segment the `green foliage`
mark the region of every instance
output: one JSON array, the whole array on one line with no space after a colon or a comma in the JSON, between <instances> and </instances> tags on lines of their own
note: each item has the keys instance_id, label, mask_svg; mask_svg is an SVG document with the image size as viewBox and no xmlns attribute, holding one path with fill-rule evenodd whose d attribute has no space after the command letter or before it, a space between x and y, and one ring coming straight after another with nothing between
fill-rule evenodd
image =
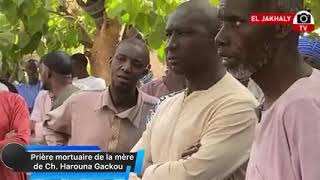
<instances>
[{"instance_id":1,"label":"green foliage","mask_svg":"<svg viewBox=\"0 0 320 180\"><path fill-rule=\"evenodd\" d=\"M0 2L0 42L1 52L2 56L0 60L2 65L1 73L11 72L17 68L19 61L24 54L32 53L37 48L47 22L49 17L47 11L43 10L44 3L39 0L4 0Z\"/></svg>"},{"instance_id":2,"label":"green foliage","mask_svg":"<svg viewBox=\"0 0 320 180\"><path fill-rule=\"evenodd\" d=\"M315 31L310 34L311 39L312 38L316 38L320 36L320 1L318 0L304 0L305 8L310 9L315 21L316 29L317 27L318 31Z\"/></svg>"},{"instance_id":3,"label":"green foliage","mask_svg":"<svg viewBox=\"0 0 320 180\"><path fill-rule=\"evenodd\" d=\"M0 75L7 72L19 73L14 71L19 68L19 61L22 59L23 55L36 52L40 57L49 51L60 50L71 52L82 46L81 42L83 35L79 29L84 28L87 32L88 37L93 41L96 27L94 20L80 8L76 9L73 17L62 9L62 0L0 0ZM120 23L134 26L142 33L150 48L157 50L158 55L162 62L166 59L164 51L166 42L164 30L168 15L180 4L187 0L105 0L105 7L108 17L118 19ZM305 7L311 9L318 28L320 27L320 0L305 0ZM213 5L219 5L219 0L209 0ZM320 35L312 32L312 38Z\"/></svg>"},{"instance_id":4,"label":"green foliage","mask_svg":"<svg viewBox=\"0 0 320 180\"><path fill-rule=\"evenodd\" d=\"M165 58L164 48L166 43L165 30L166 21L168 17L174 10L180 4L185 1L181 0L108 0L105 2L105 6L107 14L110 18L116 18L123 24L127 24L135 26L143 35L151 49L157 50L158 55L161 62L164 62ZM217 0L210 0L211 4L218 5L219 1Z\"/></svg>"},{"instance_id":5,"label":"green foliage","mask_svg":"<svg viewBox=\"0 0 320 180\"><path fill-rule=\"evenodd\" d=\"M165 43L165 39L166 39L164 34L165 24L167 17L183 0L108 0L105 4L106 12L110 18L117 18L121 23L133 25L142 32L150 47L157 50L159 58L163 62L165 58L164 51ZM312 9L312 13L316 21L316 26L320 27L320 0L305 0L306 8ZM210 3L217 6L219 5L219 0L209 0ZM311 33L311 37L319 36L319 34L315 33Z\"/></svg>"},{"instance_id":6,"label":"green foliage","mask_svg":"<svg viewBox=\"0 0 320 180\"><path fill-rule=\"evenodd\" d=\"M166 18L181 2L180 0L109 0L105 2L105 6L107 14L111 18L116 18L123 24L127 24L135 26L143 35L150 47L157 50L160 58L163 62L164 58L164 53L165 33L164 33Z\"/></svg>"},{"instance_id":7,"label":"green foliage","mask_svg":"<svg viewBox=\"0 0 320 180\"><path fill-rule=\"evenodd\" d=\"M60 12L59 8L61 5L59 0L0 0L0 76L8 72L11 73L21 74L21 72L15 70L20 70L20 66L19 63L24 55L36 52L40 57L49 51L60 50L71 52L80 46L80 31L78 31L78 24L82 23L85 28L88 28L88 33L92 38L94 35L95 25L92 19L82 11L79 14L76 18L68 16L65 12Z\"/></svg>"}]
</instances>

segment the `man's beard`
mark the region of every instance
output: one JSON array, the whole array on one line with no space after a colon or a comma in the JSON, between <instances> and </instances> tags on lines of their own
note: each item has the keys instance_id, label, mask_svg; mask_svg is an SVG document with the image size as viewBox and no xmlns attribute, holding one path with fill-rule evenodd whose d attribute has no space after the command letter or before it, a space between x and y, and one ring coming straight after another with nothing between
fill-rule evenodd
<instances>
[{"instance_id":1,"label":"man's beard","mask_svg":"<svg viewBox=\"0 0 320 180\"><path fill-rule=\"evenodd\" d=\"M241 62L231 68L228 68L228 70L236 79L241 80L249 80L250 77L257 72L265 65L269 62L271 61L273 52L269 47L269 43L266 42L264 45L264 52L262 52L263 55L259 58L256 59L261 59L256 61L255 62L254 64ZM254 62L254 61L250 61L253 62Z\"/></svg>"},{"instance_id":2,"label":"man's beard","mask_svg":"<svg viewBox=\"0 0 320 180\"><path fill-rule=\"evenodd\" d=\"M254 67L250 65L246 65L242 63L240 65L239 63L236 67L230 68L228 68L228 72L230 72L234 77L240 81L246 80L250 80L249 79L252 75L253 74L256 72L257 72L257 68Z\"/></svg>"}]
</instances>

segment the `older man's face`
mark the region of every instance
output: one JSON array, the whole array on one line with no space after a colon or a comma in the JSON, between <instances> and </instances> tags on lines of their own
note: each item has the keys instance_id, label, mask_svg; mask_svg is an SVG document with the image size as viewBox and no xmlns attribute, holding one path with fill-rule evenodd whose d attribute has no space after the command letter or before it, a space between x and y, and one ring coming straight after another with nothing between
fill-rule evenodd
<instances>
[{"instance_id":1,"label":"older man's face","mask_svg":"<svg viewBox=\"0 0 320 180\"><path fill-rule=\"evenodd\" d=\"M218 46L218 54L222 57L223 63L233 75L250 76L257 71L261 66L267 62L267 55L266 50L268 45L267 43L270 38L271 40L272 29L268 26L250 24L248 20L249 15L253 12L259 12L257 5L253 0L221 0L219 12L219 17L222 22L222 26L216 37L216 42ZM241 79L246 77L235 77Z\"/></svg>"}]
</instances>

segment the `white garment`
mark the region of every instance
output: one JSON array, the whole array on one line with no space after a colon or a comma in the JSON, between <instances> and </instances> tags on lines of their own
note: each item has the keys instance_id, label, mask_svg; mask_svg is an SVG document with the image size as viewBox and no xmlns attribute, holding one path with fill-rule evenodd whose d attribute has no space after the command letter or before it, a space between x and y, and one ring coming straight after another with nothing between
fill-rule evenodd
<instances>
[{"instance_id":1,"label":"white garment","mask_svg":"<svg viewBox=\"0 0 320 180\"><path fill-rule=\"evenodd\" d=\"M0 91L9 91L9 90L6 85L5 85L2 83L0 83Z\"/></svg>"},{"instance_id":2,"label":"white garment","mask_svg":"<svg viewBox=\"0 0 320 180\"><path fill-rule=\"evenodd\" d=\"M73 85L74 85L80 89L83 90L101 90L105 89L106 85L104 80L100 78L92 77L94 76L88 76L90 77L79 79L75 78L73 81Z\"/></svg>"},{"instance_id":3,"label":"white garment","mask_svg":"<svg viewBox=\"0 0 320 180\"><path fill-rule=\"evenodd\" d=\"M256 98L260 104L262 104L264 100L265 96L264 98L264 94L263 92L259 86L259 85L256 84L253 79L250 78L248 83L247 87L253 94Z\"/></svg>"}]
</instances>

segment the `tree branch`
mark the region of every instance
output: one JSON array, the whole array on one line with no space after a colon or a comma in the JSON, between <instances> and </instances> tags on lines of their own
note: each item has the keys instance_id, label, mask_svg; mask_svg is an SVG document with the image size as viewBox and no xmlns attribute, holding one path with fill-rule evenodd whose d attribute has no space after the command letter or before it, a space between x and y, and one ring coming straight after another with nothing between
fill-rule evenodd
<instances>
[{"instance_id":1,"label":"tree branch","mask_svg":"<svg viewBox=\"0 0 320 180\"><path fill-rule=\"evenodd\" d=\"M104 17L106 13L105 12L104 4L105 0L90 0L85 3L83 0L76 0L77 4L86 12L94 19L97 27L97 29L101 29L105 18Z\"/></svg>"},{"instance_id":2,"label":"tree branch","mask_svg":"<svg viewBox=\"0 0 320 180\"><path fill-rule=\"evenodd\" d=\"M64 18L68 20L71 20L76 21L76 20L72 15L62 14L62 13L50 10L47 9L48 12L51 13L55 14Z\"/></svg>"},{"instance_id":3,"label":"tree branch","mask_svg":"<svg viewBox=\"0 0 320 180\"><path fill-rule=\"evenodd\" d=\"M79 22L77 22L77 19L68 12L63 12L67 14L62 14L62 13L50 10L47 11L54 14L55 14L64 18L67 20L72 22L76 22L77 27L80 32L81 36L80 43L84 45L86 48L90 48L92 47L94 42L93 41L90 37L87 30L85 26Z\"/></svg>"},{"instance_id":4,"label":"tree branch","mask_svg":"<svg viewBox=\"0 0 320 180\"><path fill-rule=\"evenodd\" d=\"M85 6L86 4L81 0L76 0L76 1L79 5L80 6Z\"/></svg>"}]
</instances>

